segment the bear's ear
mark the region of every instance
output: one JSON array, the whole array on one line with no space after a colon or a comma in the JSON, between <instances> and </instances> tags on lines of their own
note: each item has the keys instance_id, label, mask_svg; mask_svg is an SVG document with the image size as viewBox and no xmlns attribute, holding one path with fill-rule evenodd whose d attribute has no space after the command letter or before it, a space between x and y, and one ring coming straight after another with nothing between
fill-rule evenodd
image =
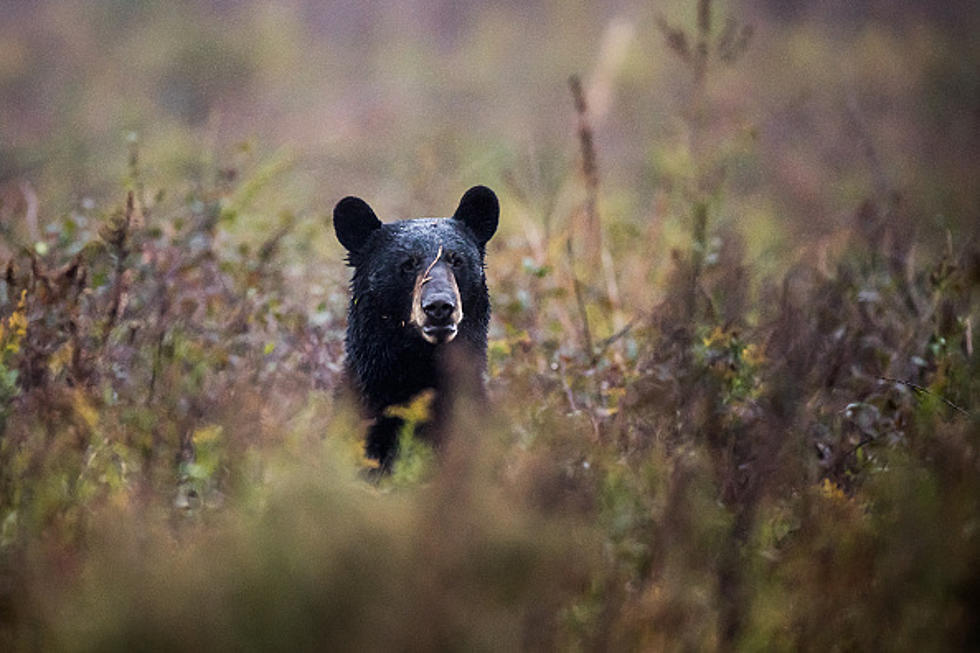
<instances>
[{"instance_id":1,"label":"bear's ear","mask_svg":"<svg viewBox=\"0 0 980 653\"><path fill-rule=\"evenodd\" d=\"M469 227L476 237L481 247L490 240L497 228L499 216L499 204L496 196L493 191L484 186L476 186L469 189L462 197L453 218L461 221Z\"/></svg>"},{"instance_id":2,"label":"bear's ear","mask_svg":"<svg viewBox=\"0 0 980 653\"><path fill-rule=\"evenodd\" d=\"M381 222L367 203L360 198L349 196L340 200L334 208L333 219L336 236L342 245L350 252L355 253L361 250L368 238L374 231L382 226Z\"/></svg>"}]
</instances>

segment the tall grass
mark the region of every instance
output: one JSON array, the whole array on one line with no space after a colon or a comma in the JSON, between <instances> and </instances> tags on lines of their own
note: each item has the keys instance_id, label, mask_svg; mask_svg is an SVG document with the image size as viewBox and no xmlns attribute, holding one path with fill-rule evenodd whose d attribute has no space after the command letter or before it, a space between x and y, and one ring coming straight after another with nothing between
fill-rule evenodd
<instances>
[{"instance_id":1,"label":"tall grass","mask_svg":"<svg viewBox=\"0 0 980 653\"><path fill-rule=\"evenodd\" d=\"M801 139L826 127L798 97L758 119L765 137L748 139L729 87L733 74L758 91L773 68L756 51L818 56L812 34L747 11L726 20L722 5L704 1L610 20L636 20L638 53L613 74L628 104L649 96L628 89L651 79L654 57L671 58L675 119L649 109L595 115L588 74L564 88L544 119L562 127L561 147L484 158L465 174L499 175L504 224L487 257L495 313L490 350L489 406L461 397L447 446L436 453L407 438L395 473L375 484L363 480L362 421L336 392L341 368L346 273L315 209L307 155L213 144L169 170L159 144L128 138L115 178L59 216L43 209L65 193L61 181L30 184L31 164L0 168L3 272L0 285L0 644L4 650L224 649L697 650L963 650L980 644L974 606L980 587L980 393L975 337L980 259L967 191L936 175L924 192L889 157L889 136L859 96L841 110L858 137L853 162L816 165L829 151L791 153L774 145L772 133L790 124ZM412 159L411 191L393 191L395 172L377 182L375 141L351 164L395 210L436 212L454 173L404 141L389 145L392 160ZM623 172L637 150L616 133L659 135L635 177ZM484 152L482 144L456 150L465 128L450 122L438 140L448 159ZM244 67L257 90L276 88L257 63ZM236 16L289 26L284 16L240 9ZM327 193L358 192L342 172ZM210 126L174 127L188 141ZM211 103L233 90L208 82ZM873 97L882 78L861 72ZM868 56L889 45L867 37ZM410 405L404 414L421 419L425 406ZM47 12L85 13L70 3ZM271 64L290 67L287 49ZM827 189L816 197L809 174Z\"/></svg>"}]
</instances>

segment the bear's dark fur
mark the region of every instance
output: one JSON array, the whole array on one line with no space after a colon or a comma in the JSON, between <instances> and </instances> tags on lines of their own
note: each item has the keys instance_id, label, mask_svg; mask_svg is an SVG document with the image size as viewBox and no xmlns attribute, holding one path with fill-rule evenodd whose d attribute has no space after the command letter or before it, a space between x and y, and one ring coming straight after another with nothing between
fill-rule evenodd
<instances>
[{"instance_id":1,"label":"bear's dark fur","mask_svg":"<svg viewBox=\"0 0 980 653\"><path fill-rule=\"evenodd\" d=\"M367 436L366 453L385 470L389 469L397 452L400 419L385 413L389 406L404 403L428 388L436 391L435 418L436 425L450 387L458 383L480 388L485 369L490 305L485 276L485 245L496 231L499 215L498 199L490 189L479 185L465 192L452 218L418 218L383 224L364 200L354 197L343 198L334 208L334 226L338 240L348 251L348 263L353 269L346 341L346 367L348 379L374 423ZM464 370L470 379L448 379L447 362L450 356L467 362Z\"/></svg>"}]
</instances>

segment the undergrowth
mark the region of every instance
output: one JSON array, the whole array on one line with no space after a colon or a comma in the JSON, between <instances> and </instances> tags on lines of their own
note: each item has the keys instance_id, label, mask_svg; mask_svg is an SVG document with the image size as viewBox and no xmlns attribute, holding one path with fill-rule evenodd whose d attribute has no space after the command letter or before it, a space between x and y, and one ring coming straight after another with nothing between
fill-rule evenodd
<instances>
[{"instance_id":1,"label":"undergrowth","mask_svg":"<svg viewBox=\"0 0 980 653\"><path fill-rule=\"evenodd\" d=\"M710 2L700 1L694 32L658 20L661 32L690 78L686 166L670 181L683 238L666 261L650 260L647 240L609 236L620 226L600 187L600 157L581 80L572 81L583 177L581 203L566 212L518 172L502 169L504 211L540 217L514 252L490 249L488 271L495 310L489 357L489 406L460 401L449 444L437 453L413 438L412 425L425 418L425 401L404 407L403 455L392 477L371 476L359 442L365 426L340 396L344 298L342 284L313 311L285 276L282 243L301 220L287 214L257 247L236 241L236 221L253 196L282 173L281 161L257 168L222 160L186 190L147 194L158 182L145 174L133 139L127 178L110 210L83 205L56 219L35 243L6 238L0 294L0 648L6 650L265 649L424 650L962 650L980 646L975 607L980 597L980 364L975 349L980 251L968 227L920 244L904 228L920 219L897 188L869 189L834 242L815 258L786 254L777 266L757 266L726 200L731 144L709 144L708 75L737 61L751 44L751 29L733 21L713 26Z\"/></svg>"}]
</instances>

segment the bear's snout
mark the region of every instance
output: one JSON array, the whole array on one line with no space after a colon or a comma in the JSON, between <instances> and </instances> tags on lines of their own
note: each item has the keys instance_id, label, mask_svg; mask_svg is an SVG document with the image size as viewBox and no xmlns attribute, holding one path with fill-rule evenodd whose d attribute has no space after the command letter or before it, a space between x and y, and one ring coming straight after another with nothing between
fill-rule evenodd
<instances>
[{"instance_id":1,"label":"bear's snout","mask_svg":"<svg viewBox=\"0 0 980 653\"><path fill-rule=\"evenodd\" d=\"M428 322L432 324L441 324L448 323L452 312L455 308L455 304L452 297L443 293L436 296L431 296L424 299L422 306Z\"/></svg>"},{"instance_id":2,"label":"bear's snout","mask_svg":"<svg viewBox=\"0 0 980 653\"><path fill-rule=\"evenodd\" d=\"M461 299L457 283L451 267L437 258L416 280L413 299L412 322L424 339L433 344L447 343L455 338L462 315Z\"/></svg>"}]
</instances>

